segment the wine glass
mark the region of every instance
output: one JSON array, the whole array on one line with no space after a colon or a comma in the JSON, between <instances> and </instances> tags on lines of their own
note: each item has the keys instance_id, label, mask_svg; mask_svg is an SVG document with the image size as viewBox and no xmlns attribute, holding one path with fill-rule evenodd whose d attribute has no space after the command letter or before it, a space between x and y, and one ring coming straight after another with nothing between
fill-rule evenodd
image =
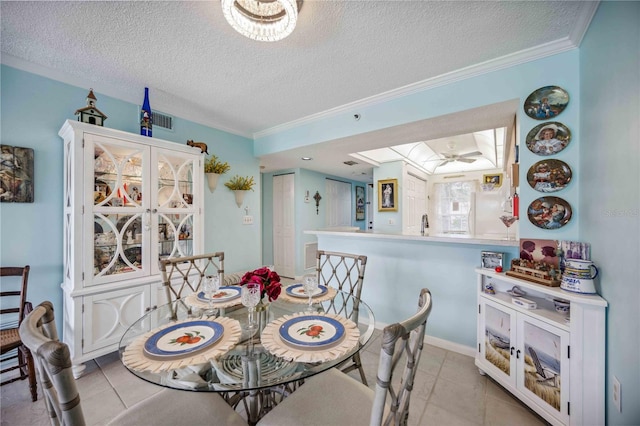
<instances>
[{"instance_id":1,"label":"wine glass","mask_svg":"<svg viewBox=\"0 0 640 426\"><path fill-rule=\"evenodd\" d=\"M208 316L217 316L217 310L213 306L213 299L215 295L218 291L220 286L220 281L219 276L208 275L205 278L203 285L203 290L208 300L208 309L204 312Z\"/></svg>"},{"instance_id":2,"label":"wine glass","mask_svg":"<svg viewBox=\"0 0 640 426\"><path fill-rule=\"evenodd\" d=\"M309 303L307 311L309 312L313 312L312 305L312 300L314 293L318 287L317 276L310 274L304 276L303 283L303 287L305 291L308 296Z\"/></svg>"},{"instance_id":3,"label":"wine glass","mask_svg":"<svg viewBox=\"0 0 640 426\"><path fill-rule=\"evenodd\" d=\"M504 216L500 216L500 219L507 229L507 240L511 239L510 238L509 233L509 229L518 218L514 216L510 215L502 215Z\"/></svg>"},{"instance_id":4,"label":"wine glass","mask_svg":"<svg viewBox=\"0 0 640 426\"><path fill-rule=\"evenodd\" d=\"M248 283L241 287L241 301L244 306L248 308L248 322L247 329L252 330L256 328L256 324L254 320L254 313L256 305L259 303L261 297L260 290L260 285L257 283Z\"/></svg>"}]
</instances>

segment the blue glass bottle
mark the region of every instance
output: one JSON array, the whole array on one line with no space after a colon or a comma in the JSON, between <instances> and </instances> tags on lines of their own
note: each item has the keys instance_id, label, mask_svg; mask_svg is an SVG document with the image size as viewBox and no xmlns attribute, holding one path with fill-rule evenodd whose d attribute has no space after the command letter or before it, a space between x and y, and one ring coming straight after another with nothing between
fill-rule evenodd
<instances>
[{"instance_id":1,"label":"blue glass bottle","mask_svg":"<svg viewBox=\"0 0 640 426\"><path fill-rule=\"evenodd\" d=\"M152 112L150 107L149 98L149 91L147 87L145 87L145 94L143 103L140 114L140 135L152 137Z\"/></svg>"}]
</instances>

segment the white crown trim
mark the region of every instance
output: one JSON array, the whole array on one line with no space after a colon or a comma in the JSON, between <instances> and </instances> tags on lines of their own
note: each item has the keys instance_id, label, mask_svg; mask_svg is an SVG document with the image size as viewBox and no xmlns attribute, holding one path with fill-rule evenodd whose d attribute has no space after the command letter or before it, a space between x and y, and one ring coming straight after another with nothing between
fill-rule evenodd
<instances>
[{"instance_id":1,"label":"white crown trim","mask_svg":"<svg viewBox=\"0 0 640 426\"><path fill-rule=\"evenodd\" d=\"M565 52L576 48L577 46L568 36L548 43L497 58L414 83L376 95L289 122L260 131L253 134L254 140L330 117L378 104L423 91L507 68Z\"/></svg>"}]
</instances>

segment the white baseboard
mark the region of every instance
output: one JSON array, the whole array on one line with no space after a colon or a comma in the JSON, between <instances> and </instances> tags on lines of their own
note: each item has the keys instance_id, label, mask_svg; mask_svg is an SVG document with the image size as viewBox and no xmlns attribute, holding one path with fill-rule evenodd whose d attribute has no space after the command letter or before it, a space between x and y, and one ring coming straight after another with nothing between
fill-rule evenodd
<instances>
[{"instance_id":1,"label":"white baseboard","mask_svg":"<svg viewBox=\"0 0 640 426\"><path fill-rule=\"evenodd\" d=\"M425 337L425 343L434 346L457 353L475 358L476 354L476 350L474 347L470 347L450 341L427 335ZM376 322L375 328L379 330L385 329L383 328L387 326L387 324Z\"/></svg>"}]
</instances>

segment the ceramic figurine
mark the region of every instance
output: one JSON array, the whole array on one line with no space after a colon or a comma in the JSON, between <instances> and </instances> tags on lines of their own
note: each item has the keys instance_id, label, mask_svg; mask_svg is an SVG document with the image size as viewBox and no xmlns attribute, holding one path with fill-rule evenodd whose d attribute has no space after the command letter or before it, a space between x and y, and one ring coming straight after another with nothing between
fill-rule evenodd
<instances>
[{"instance_id":1,"label":"ceramic figurine","mask_svg":"<svg viewBox=\"0 0 640 426\"><path fill-rule=\"evenodd\" d=\"M203 142L195 142L192 140L188 140L187 143L188 146L196 147L200 148L202 153L207 153L205 154L209 155L208 150L207 144Z\"/></svg>"}]
</instances>

